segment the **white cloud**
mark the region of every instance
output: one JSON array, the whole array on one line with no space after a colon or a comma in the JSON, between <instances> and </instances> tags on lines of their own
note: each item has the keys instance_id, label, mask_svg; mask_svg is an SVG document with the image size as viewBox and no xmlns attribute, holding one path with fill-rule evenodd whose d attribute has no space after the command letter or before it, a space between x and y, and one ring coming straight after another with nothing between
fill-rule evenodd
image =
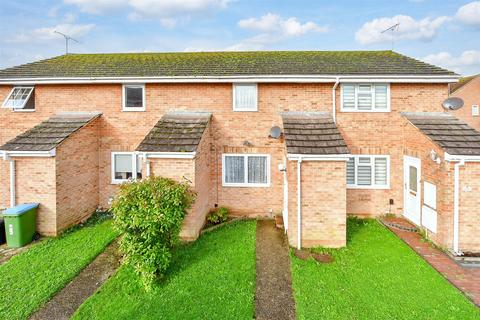
<instances>
[{"instance_id":1,"label":"white cloud","mask_svg":"<svg viewBox=\"0 0 480 320\"><path fill-rule=\"evenodd\" d=\"M7 41L11 42L20 43L31 42L58 40L60 36L53 31L58 31L66 34L74 38L83 36L89 33L95 26L94 24L73 24L65 23L50 27L44 27L35 29L29 32L21 33L12 38Z\"/></svg>"},{"instance_id":2,"label":"white cloud","mask_svg":"<svg viewBox=\"0 0 480 320\"><path fill-rule=\"evenodd\" d=\"M392 17L388 17L378 18L366 23L359 29L355 35L356 41L362 44L369 44L387 42L391 41L391 33L389 32L382 33L382 31L398 23L400 23L399 29L394 34L396 40L418 40L427 41L433 39L442 25L451 19L450 17L442 16L433 19L431 18L425 18L420 20L416 20L410 16L400 15Z\"/></svg>"},{"instance_id":3,"label":"white cloud","mask_svg":"<svg viewBox=\"0 0 480 320\"><path fill-rule=\"evenodd\" d=\"M459 8L455 16L458 20L466 24L468 24L480 27L480 1L475 1L470 3L469 3Z\"/></svg>"},{"instance_id":4,"label":"white cloud","mask_svg":"<svg viewBox=\"0 0 480 320\"><path fill-rule=\"evenodd\" d=\"M78 6L81 11L92 14L99 14L113 10L116 10L123 7L128 4L128 0L64 0L64 3Z\"/></svg>"},{"instance_id":5,"label":"white cloud","mask_svg":"<svg viewBox=\"0 0 480 320\"><path fill-rule=\"evenodd\" d=\"M302 24L298 21L296 17L292 17L285 19L282 18L278 15L272 13L268 13L260 18L250 18L238 21L238 26L242 28L263 32L278 32L287 36L298 36L303 35L311 31L316 32L327 32L328 28L324 26L319 26L313 22L310 21Z\"/></svg>"},{"instance_id":6,"label":"white cloud","mask_svg":"<svg viewBox=\"0 0 480 320\"><path fill-rule=\"evenodd\" d=\"M462 53L458 56L455 56L448 52L441 52L436 54L432 54L427 56L422 59L429 63L447 68L461 74L470 74L480 71L480 50L467 50Z\"/></svg>"}]
</instances>

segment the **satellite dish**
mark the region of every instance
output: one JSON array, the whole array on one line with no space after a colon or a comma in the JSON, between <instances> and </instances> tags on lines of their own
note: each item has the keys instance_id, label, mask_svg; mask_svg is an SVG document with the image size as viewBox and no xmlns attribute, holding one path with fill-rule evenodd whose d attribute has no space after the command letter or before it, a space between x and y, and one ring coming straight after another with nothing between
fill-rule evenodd
<instances>
[{"instance_id":1,"label":"satellite dish","mask_svg":"<svg viewBox=\"0 0 480 320\"><path fill-rule=\"evenodd\" d=\"M270 134L269 136L276 139L280 138L281 134L282 134L281 129L280 127L276 126L275 126L270 129Z\"/></svg>"},{"instance_id":2,"label":"satellite dish","mask_svg":"<svg viewBox=\"0 0 480 320\"><path fill-rule=\"evenodd\" d=\"M464 103L464 101L460 98L456 97L452 97L447 99L442 103L443 108L447 110L457 110L463 107Z\"/></svg>"}]
</instances>

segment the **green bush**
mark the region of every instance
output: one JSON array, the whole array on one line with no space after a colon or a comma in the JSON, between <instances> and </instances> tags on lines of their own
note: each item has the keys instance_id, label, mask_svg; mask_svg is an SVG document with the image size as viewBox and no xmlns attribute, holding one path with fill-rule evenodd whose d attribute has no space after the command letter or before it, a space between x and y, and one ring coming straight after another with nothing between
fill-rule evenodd
<instances>
[{"instance_id":1,"label":"green bush","mask_svg":"<svg viewBox=\"0 0 480 320\"><path fill-rule=\"evenodd\" d=\"M115 228L121 232L120 248L124 255L124 263L132 266L135 271L141 278L146 289L150 290L155 281L165 273L171 261L173 247L178 243L179 234L186 210L194 200L194 195L190 190L188 185L184 183L178 183L170 179L158 177L150 177L145 180L122 184L112 206Z\"/></svg>"},{"instance_id":2,"label":"green bush","mask_svg":"<svg viewBox=\"0 0 480 320\"><path fill-rule=\"evenodd\" d=\"M210 212L207 218L207 221L213 224L218 224L226 221L229 213L227 208L223 207L220 207L215 210Z\"/></svg>"}]
</instances>

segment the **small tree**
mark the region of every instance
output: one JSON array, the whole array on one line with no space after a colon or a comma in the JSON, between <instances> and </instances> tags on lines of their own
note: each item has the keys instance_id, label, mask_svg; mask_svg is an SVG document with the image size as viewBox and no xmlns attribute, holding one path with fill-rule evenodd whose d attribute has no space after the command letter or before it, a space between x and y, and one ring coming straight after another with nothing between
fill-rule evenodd
<instances>
[{"instance_id":1,"label":"small tree","mask_svg":"<svg viewBox=\"0 0 480 320\"><path fill-rule=\"evenodd\" d=\"M120 241L120 249L124 255L124 263L132 266L134 270L141 278L146 289L150 290L156 279L164 274L170 264L172 255L172 249L178 242L179 234L186 211L194 200L194 195L186 183L178 183L173 180L159 177L150 177L141 181L122 184L117 196L112 205L112 209L114 216L114 227L123 234Z\"/></svg>"}]
</instances>

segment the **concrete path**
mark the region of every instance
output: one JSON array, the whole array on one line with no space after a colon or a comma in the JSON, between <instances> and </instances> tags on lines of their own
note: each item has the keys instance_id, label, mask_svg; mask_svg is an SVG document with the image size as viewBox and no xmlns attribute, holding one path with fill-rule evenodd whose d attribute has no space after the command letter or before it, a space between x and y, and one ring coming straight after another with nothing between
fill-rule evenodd
<instances>
[{"instance_id":1,"label":"concrete path","mask_svg":"<svg viewBox=\"0 0 480 320\"><path fill-rule=\"evenodd\" d=\"M295 319L295 304L292 289L290 262L287 243L283 231L276 228L274 220L260 220L257 222L256 241L256 282L255 305L255 318L260 320L269 319L283 320L284 319Z\"/></svg>"},{"instance_id":2,"label":"concrete path","mask_svg":"<svg viewBox=\"0 0 480 320\"><path fill-rule=\"evenodd\" d=\"M88 266L63 289L58 293L46 304L42 308L32 315L30 319L39 320L49 319L56 320L69 319L82 303L96 291L115 271L119 267L120 257L118 250L118 243L115 241L107 247L105 251L95 258Z\"/></svg>"},{"instance_id":3,"label":"concrete path","mask_svg":"<svg viewBox=\"0 0 480 320\"><path fill-rule=\"evenodd\" d=\"M421 236L417 233L399 229L384 223L387 227L415 251L435 269L440 273L451 283L460 290L478 306L480 307L480 268L469 268L463 267L454 262L447 254L434 247L427 242L423 240ZM413 226L408 222L403 219L402 224ZM396 224L400 218L396 218Z\"/></svg>"}]
</instances>

